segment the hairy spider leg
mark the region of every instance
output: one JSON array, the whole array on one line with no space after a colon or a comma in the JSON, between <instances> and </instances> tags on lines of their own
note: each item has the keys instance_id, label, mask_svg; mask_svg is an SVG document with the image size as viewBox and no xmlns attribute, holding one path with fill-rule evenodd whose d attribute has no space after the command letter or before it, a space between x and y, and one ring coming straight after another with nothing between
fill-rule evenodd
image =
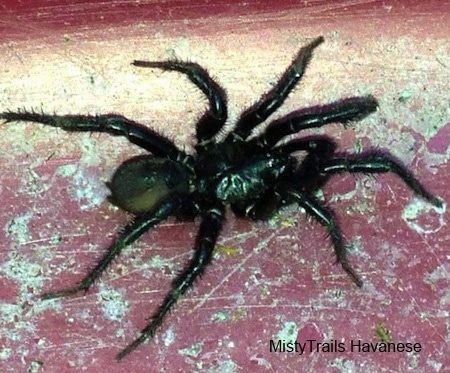
<instances>
[{"instance_id":1,"label":"hairy spider leg","mask_svg":"<svg viewBox=\"0 0 450 373\"><path fill-rule=\"evenodd\" d=\"M320 127L330 123L337 122L346 125L352 121L359 120L376 110L378 105L376 99L370 95L365 97L354 97L337 101L329 105L307 108L299 115L285 117L270 124L263 134L249 141L249 146L273 147L284 137L298 132L308 128ZM320 176L320 164L326 158L330 158L337 147L336 143L326 136L313 136L294 140L273 149L289 154L299 151L305 151L309 153L301 164L300 168L292 177L294 184L301 186L301 189L312 192L326 183L327 176ZM274 189L269 191L259 199L243 206L237 204L231 207L238 216L247 217L254 220L266 220L280 205L284 192Z\"/></svg>"},{"instance_id":2,"label":"hairy spider leg","mask_svg":"<svg viewBox=\"0 0 450 373\"><path fill-rule=\"evenodd\" d=\"M153 68L158 68L167 71L177 71L184 74L205 94L209 101L209 108L197 123L196 130L196 137L199 144L211 140L223 127L227 119L227 101L226 94L223 88L212 79L207 71L198 64L189 62L183 62L175 60L161 61L146 61L136 60L131 64L138 67Z\"/></svg>"},{"instance_id":3,"label":"hairy spider leg","mask_svg":"<svg viewBox=\"0 0 450 373\"><path fill-rule=\"evenodd\" d=\"M196 240L194 248L194 255L187 267L178 275L172 283L172 288L151 318L147 326L143 329L138 337L117 355L117 361L121 360L145 341L154 336L155 332L161 325L166 314L170 311L177 301L179 297L192 287L194 282L204 271L206 267L211 261L214 248L219 234L223 224L225 211L223 207L210 209L204 214Z\"/></svg>"},{"instance_id":4,"label":"hairy spider leg","mask_svg":"<svg viewBox=\"0 0 450 373\"><path fill-rule=\"evenodd\" d=\"M341 123L345 126L354 121L360 120L375 111L379 105L373 96L366 96L364 97L353 97L346 99L337 101L327 105L312 107L304 109L299 112L292 114L273 122L269 124L264 133L252 140L253 142L272 147L284 137L306 129L320 127L332 123Z\"/></svg>"},{"instance_id":5,"label":"hairy spider leg","mask_svg":"<svg viewBox=\"0 0 450 373\"><path fill-rule=\"evenodd\" d=\"M403 165L398 161L389 153L382 153L379 151L374 151L364 154L352 154L345 157L338 157L327 160L322 164L321 172L330 175L344 172L355 173L379 173L392 172L399 176L415 193L423 198L436 207L442 207L442 201L437 197L428 192L415 176Z\"/></svg>"},{"instance_id":6,"label":"hairy spider leg","mask_svg":"<svg viewBox=\"0 0 450 373\"><path fill-rule=\"evenodd\" d=\"M247 138L256 126L264 121L281 106L291 91L292 91L303 75L308 64L312 56L313 50L324 41L324 37L318 37L309 44L300 49L296 57L278 81L276 85L262 96L259 101L244 112L237 123L235 128L229 135L229 137L236 135L243 139Z\"/></svg>"},{"instance_id":7,"label":"hairy spider leg","mask_svg":"<svg viewBox=\"0 0 450 373\"><path fill-rule=\"evenodd\" d=\"M336 220L331 211L312 195L292 190L287 192L299 205L305 209L308 214L313 216L317 221L327 229L333 244L337 262L340 263L345 272L348 274L358 287L362 287L363 283L362 281L350 265L347 258L347 250L344 243L341 231Z\"/></svg>"},{"instance_id":8,"label":"hairy spider leg","mask_svg":"<svg viewBox=\"0 0 450 373\"><path fill-rule=\"evenodd\" d=\"M107 251L94 268L75 286L55 292L50 292L42 294L42 299L47 300L72 295L80 291L87 291L94 282L100 278L101 274L105 271L107 267L120 253L122 249L134 242L143 234L173 213L181 203L180 196L172 195L159 203L155 208L139 217L125 227L120 235Z\"/></svg>"},{"instance_id":9,"label":"hairy spider leg","mask_svg":"<svg viewBox=\"0 0 450 373\"><path fill-rule=\"evenodd\" d=\"M168 157L174 160L181 160L186 159L187 155L176 147L170 140L147 127L143 125L116 114L95 115L52 115L24 110L20 110L16 112L11 111L0 113L0 119L6 120L6 123L18 121L35 122L54 127L57 127L70 132L103 132L115 136L121 136L125 137L132 143L160 157Z\"/></svg>"}]
</instances>

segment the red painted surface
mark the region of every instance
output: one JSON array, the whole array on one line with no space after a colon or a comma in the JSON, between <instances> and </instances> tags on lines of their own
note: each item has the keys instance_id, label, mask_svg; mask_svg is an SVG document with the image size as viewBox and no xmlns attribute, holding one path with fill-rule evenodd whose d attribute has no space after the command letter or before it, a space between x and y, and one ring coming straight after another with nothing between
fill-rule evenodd
<instances>
[{"instance_id":1,"label":"red painted surface","mask_svg":"<svg viewBox=\"0 0 450 373\"><path fill-rule=\"evenodd\" d=\"M103 184L122 161L140 151L123 140L95 134L69 134L29 123L0 126L0 163L2 168L0 229L0 370L48 372L234 371L443 371L450 363L448 355L449 278L447 210L438 211L414 199L410 192L395 176L334 178L324 191L325 200L333 207L348 240L356 247L349 256L366 283L363 289L356 289L340 268L333 265L332 250L323 229L292 206L270 224L241 221L229 214L213 265L167 319L156 339L142 346L119 365L113 360L116 353L136 336L167 291L174 276L188 259L199 222L184 225L170 219L127 250L88 294L52 302L40 302L39 293L73 284L91 268L126 220L126 215L108 205ZM64 113L119 112L160 130L189 150L195 121L206 104L196 89L178 75L130 68L129 62L134 59L188 58L205 65L228 91L231 119L258 98L283 71L298 48L313 37L323 33L327 43L317 51L303 82L279 112L281 116L296 108L358 94L374 93L380 100L380 112L347 130L335 124L324 130L339 139L341 150L355 150L355 144L391 148L435 194L448 201L449 167L448 67L449 3L444 1L347 2L343 1L279 2L224 2L212 1L142 2L52 1L22 2L2 1L0 16L0 111L24 106ZM384 323L395 342L421 342L420 353L350 353L350 341L379 342L375 329ZM345 342L346 352L270 353L268 340L276 338Z\"/></svg>"}]
</instances>

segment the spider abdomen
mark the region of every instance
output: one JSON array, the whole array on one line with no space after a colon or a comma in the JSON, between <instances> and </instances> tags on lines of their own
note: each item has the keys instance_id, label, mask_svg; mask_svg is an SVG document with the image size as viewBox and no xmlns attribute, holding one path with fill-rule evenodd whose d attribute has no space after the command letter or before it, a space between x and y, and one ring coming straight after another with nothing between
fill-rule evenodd
<instances>
[{"instance_id":1,"label":"spider abdomen","mask_svg":"<svg viewBox=\"0 0 450 373\"><path fill-rule=\"evenodd\" d=\"M160 201L164 198L174 193L187 193L189 189L188 174L181 164L175 162L169 159L145 156L140 156L131 159L123 163L115 172L111 180L107 185L111 192L111 194L108 198L110 202L126 211L135 214L140 214L149 211Z\"/></svg>"}]
</instances>

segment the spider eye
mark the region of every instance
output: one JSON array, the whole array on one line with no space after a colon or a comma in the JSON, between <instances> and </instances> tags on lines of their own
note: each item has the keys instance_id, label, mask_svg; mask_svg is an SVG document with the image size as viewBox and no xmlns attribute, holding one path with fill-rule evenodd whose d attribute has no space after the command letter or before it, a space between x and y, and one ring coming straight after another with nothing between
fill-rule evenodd
<instances>
[{"instance_id":1,"label":"spider eye","mask_svg":"<svg viewBox=\"0 0 450 373\"><path fill-rule=\"evenodd\" d=\"M168 159L144 156L133 158L125 162L117 169L112 178L110 183L106 183L112 193L108 198L110 202L126 211L136 214L140 214L150 210L162 199L175 192L184 193L188 193L188 180L187 175L182 166Z\"/></svg>"}]
</instances>

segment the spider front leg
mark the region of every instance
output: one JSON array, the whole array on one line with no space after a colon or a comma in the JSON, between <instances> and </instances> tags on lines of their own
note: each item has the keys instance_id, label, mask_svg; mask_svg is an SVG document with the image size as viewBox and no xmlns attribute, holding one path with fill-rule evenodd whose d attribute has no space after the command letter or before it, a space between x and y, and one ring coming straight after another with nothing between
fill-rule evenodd
<instances>
[{"instance_id":1,"label":"spider front leg","mask_svg":"<svg viewBox=\"0 0 450 373\"><path fill-rule=\"evenodd\" d=\"M48 126L57 127L69 132L103 132L115 136L124 136L132 143L161 157L169 157L174 160L180 160L185 159L187 155L178 149L170 140L150 129L138 123L116 114L94 115L53 115L24 110L15 112L11 111L0 113L0 119L4 119L6 123L19 121L40 123Z\"/></svg>"},{"instance_id":2,"label":"spider front leg","mask_svg":"<svg viewBox=\"0 0 450 373\"><path fill-rule=\"evenodd\" d=\"M153 68L158 68L167 71L177 71L184 74L205 94L209 101L209 109L197 123L196 132L197 139L200 144L209 140L219 132L226 122L227 116L227 104L225 91L210 76L206 70L196 63L187 62L183 62L175 60L161 61L146 61L136 60L131 64L138 67Z\"/></svg>"},{"instance_id":3,"label":"spider front leg","mask_svg":"<svg viewBox=\"0 0 450 373\"><path fill-rule=\"evenodd\" d=\"M135 242L138 238L152 227L156 225L174 212L179 205L180 201L178 196L171 196L161 202L152 210L136 219L125 227L120 235L100 260L96 267L90 271L88 275L79 282L76 286L58 291L54 292L49 292L42 295L42 299L46 300L68 296L83 291L87 291L94 282L98 279L115 257L119 255L123 248Z\"/></svg>"},{"instance_id":4,"label":"spider front leg","mask_svg":"<svg viewBox=\"0 0 450 373\"><path fill-rule=\"evenodd\" d=\"M207 265L210 263L217 238L222 227L224 218L224 208L222 207L215 209L211 209L204 215L196 241L194 249L194 255L189 264L176 278L172 284L172 288L151 318L150 322L141 332L138 338L131 343L116 356L117 360L121 360L145 341L153 336L158 327L162 324L164 318L176 303L179 297L185 293L193 284L196 279L203 273Z\"/></svg>"},{"instance_id":5,"label":"spider front leg","mask_svg":"<svg viewBox=\"0 0 450 373\"><path fill-rule=\"evenodd\" d=\"M350 265L347 258L347 252L340 229L336 220L330 210L323 205L315 198L311 195L295 191L289 191L289 196L308 212L307 213L312 216L322 225L327 229L333 244L337 262L340 263L345 272L349 275L358 287L362 287L363 283L362 281Z\"/></svg>"},{"instance_id":6,"label":"spider front leg","mask_svg":"<svg viewBox=\"0 0 450 373\"><path fill-rule=\"evenodd\" d=\"M379 173L392 172L398 175L415 193L423 198L436 207L442 207L442 201L437 197L428 192L415 176L389 153L382 153L375 151L365 154L355 154L345 157L333 158L325 161L321 168L321 172L330 175L344 172L357 173Z\"/></svg>"},{"instance_id":7,"label":"spider front leg","mask_svg":"<svg viewBox=\"0 0 450 373\"><path fill-rule=\"evenodd\" d=\"M291 91L292 91L303 75L312 55L314 49L324 42L324 37L318 37L309 44L300 49L296 57L274 87L266 93L258 102L243 113L238 122L235 129L229 136L237 135L244 139L248 137L253 129L259 124L264 121L281 106Z\"/></svg>"}]
</instances>

